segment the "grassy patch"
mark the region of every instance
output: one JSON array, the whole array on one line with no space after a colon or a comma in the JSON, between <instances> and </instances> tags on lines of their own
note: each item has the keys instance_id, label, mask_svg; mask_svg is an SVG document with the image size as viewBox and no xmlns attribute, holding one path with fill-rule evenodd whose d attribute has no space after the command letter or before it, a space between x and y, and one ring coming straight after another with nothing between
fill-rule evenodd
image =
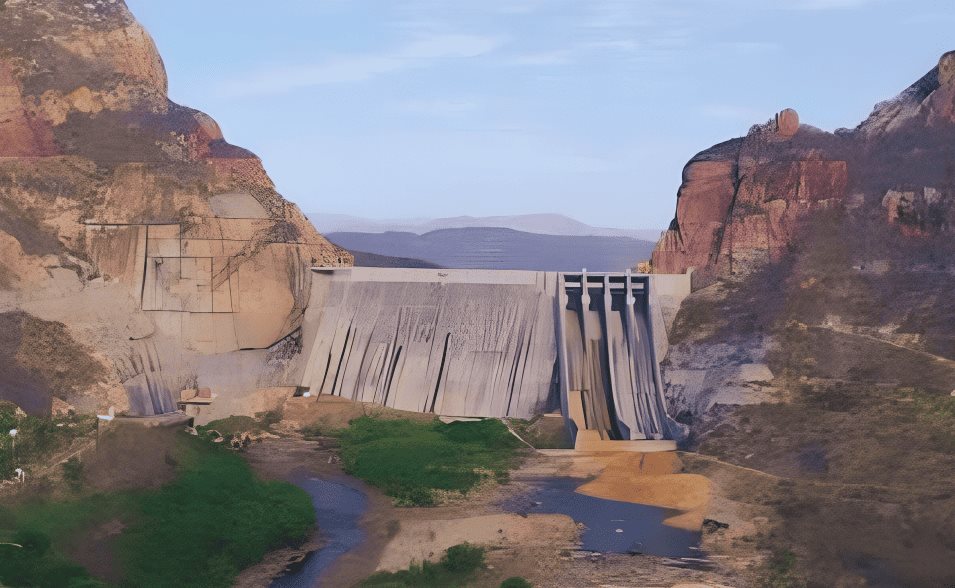
<instances>
[{"instance_id":1,"label":"grassy patch","mask_svg":"<svg viewBox=\"0 0 955 588\"><path fill-rule=\"evenodd\" d=\"M435 491L467 492L486 476L493 476L500 480L506 479L508 469L513 466L520 443L501 422L494 420L445 424L437 420L430 422L418 422L410 420L387 420L371 417L361 417L352 421L349 427L340 433L342 461L345 471L380 488L402 505L432 505L435 501Z\"/></svg>"},{"instance_id":2,"label":"grassy patch","mask_svg":"<svg viewBox=\"0 0 955 588\"><path fill-rule=\"evenodd\" d=\"M50 540L47 536L29 531L23 531L16 534L9 544L0 544L0 578L11 586L64 587L76 588L106 586L93 578L81 567L68 561L57 554L51 552Z\"/></svg>"},{"instance_id":3,"label":"grassy patch","mask_svg":"<svg viewBox=\"0 0 955 588\"><path fill-rule=\"evenodd\" d=\"M85 540L99 524L115 519L122 521L126 528L111 544L126 584L138 586L230 586L238 572L260 560L267 551L305 539L314 522L314 511L306 493L287 483L260 481L240 456L183 434L178 440L176 456L180 471L176 481L153 491L134 491L92 495L68 502L31 502L0 512L0 542L11 541L26 534L38 547L29 549L6 546L7 553L0 553L0 584L12 586L80 586L97 585L81 567L69 563L64 554L70 544Z\"/></svg>"},{"instance_id":4,"label":"grassy patch","mask_svg":"<svg viewBox=\"0 0 955 588\"><path fill-rule=\"evenodd\" d=\"M378 572L360 584L361 588L452 588L468 585L473 577L484 565L484 548L465 543L450 547L438 563L434 563L426 561L420 564L414 563L407 569L396 572Z\"/></svg>"},{"instance_id":5,"label":"grassy patch","mask_svg":"<svg viewBox=\"0 0 955 588\"><path fill-rule=\"evenodd\" d=\"M92 434L96 428L96 418L92 416L84 416L72 414L49 418L26 415L11 403L0 401L0 479L7 479L11 477L18 466L28 470L30 465L41 462L55 452L65 450L74 439ZM15 428L17 432L16 438L11 438L7 432Z\"/></svg>"}]
</instances>

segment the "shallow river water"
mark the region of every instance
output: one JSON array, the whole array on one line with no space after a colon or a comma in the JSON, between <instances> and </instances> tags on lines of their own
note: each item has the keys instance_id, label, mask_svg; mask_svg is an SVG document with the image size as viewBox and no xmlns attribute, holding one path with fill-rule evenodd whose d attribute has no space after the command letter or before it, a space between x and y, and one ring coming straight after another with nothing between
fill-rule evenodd
<instances>
[{"instance_id":1,"label":"shallow river water","mask_svg":"<svg viewBox=\"0 0 955 588\"><path fill-rule=\"evenodd\" d=\"M302 475L290 479L293 483L305 490L310 495L316 514L319 537L322 547L306 556L302 562L295 564L283 575L275 579L271 584L271 588L305 588L321 585L321 577L341 555L358 546L364 539L364 533L360 527L359 522L367 507L368 501L365 494L351 485L347 478L333 479L329 480Z\"/></svg>"},{"instance_id":2,"label":"shallow river water","mask_svg":"<svg viewBox=\"0 0 955 588\"><path fill-rule=\"evenodd\" d=\"M619 501L603 499L580 494L575 491L582 483L580 479L570 478L546 478L533 482L533 491L510 499L503 504L506 510L522 514L535 513L563 514L586 526L581 537L581 549L588 551L616 553L637 553L673 557L699 557L700 533L671 527L663 524L663 520L679 513L668 509Z\"/></svg>"}]
</instances>

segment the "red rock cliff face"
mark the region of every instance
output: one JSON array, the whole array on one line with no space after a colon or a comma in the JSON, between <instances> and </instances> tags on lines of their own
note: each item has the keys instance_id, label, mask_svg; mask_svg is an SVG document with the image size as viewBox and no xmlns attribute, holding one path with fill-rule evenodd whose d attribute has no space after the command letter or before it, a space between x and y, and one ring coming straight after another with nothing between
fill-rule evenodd
<instances>
[{"instance_id":1,"label":"red rock cliff face","mask_svg":"<svg viewBox=\"0 0 955 588\"><path fill-rule=\"evenodd\" d=\"M695 283L704 284L715 278L747 274L758 266L779 258L790 246L803 221L815 210L839 207L861 214L879 214L911 235L955 228L955 149L955 52L943 55L939 65L897 97L877 105L872 114L855 129L830 133L799 123L796 114L788 109L767 123L754 126L746 136L719 144L695 156L685 167L674 220L657 245L652 258L653 272L680 273L695 267Z\"/></svg>"}]
</instances>

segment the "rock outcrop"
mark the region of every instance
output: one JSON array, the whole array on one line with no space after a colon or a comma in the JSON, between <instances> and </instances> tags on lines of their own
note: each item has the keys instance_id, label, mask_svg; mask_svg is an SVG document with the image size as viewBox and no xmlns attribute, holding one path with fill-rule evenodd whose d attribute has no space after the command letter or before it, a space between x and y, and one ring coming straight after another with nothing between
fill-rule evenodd
<instances>
[{"instance_id":1,"label":"rock outcrop","mask_svg":"<svg viewBox=\"0 0 955 588\"><path fill-rule=\"evenodd\" d=\"M719 277L748 274L767 262L779 259L791 246L803 220L815 211L838 208L862 215L880 215L912 236L951 229L955 224L955 189L953 182L955 131L955 51L943 55L937 66L895 98L877 105L870 116L853 130L840 129L831 134L801 123L795 111L786 108L771 121L753 127L745 137L727 141L697 154L685 167L674 220L653 251L653 270L662 273L679 273L693 267L695 281L699 286Z\"/></svg>"},{"instance_id":2,"label":"rock outcrop","mask_svg":"<svg viewBox=\"0 0 955 588\"><path fill-rule=\"evenodd\" d=\"M320 236L295 205L280 197L255 154L226 142L216 122L208 115L169 101L164 65L148 33L137 23L121 0L7 0L0 11L0 311L26 313L25 324L61 324L76 346L104 368L88 385L71 388L33 387L49 397L21 403L47 410L54 404L91 411L111 405L144 415L173 409L180 389L202 386L239 395L286 384L279 365L293 352L310 288L310 265L350 265L352 257ZM43 360L57 371L59 349L22 346L4 361L38 365L29 354L51 353ZM0 365L0 372L21 368Z\"/></svg>"}]
</instances>

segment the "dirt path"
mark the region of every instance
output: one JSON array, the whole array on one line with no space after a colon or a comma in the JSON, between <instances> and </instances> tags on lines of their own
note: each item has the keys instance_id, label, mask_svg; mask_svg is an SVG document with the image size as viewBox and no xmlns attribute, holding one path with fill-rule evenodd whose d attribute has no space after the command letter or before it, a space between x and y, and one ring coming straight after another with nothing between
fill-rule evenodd
<instances>
[{"instance_id":1,"label":"dirt path","mask_svg":"<svg viewBox=\"0 0 955 588\"><path fill-rule=\"evenodd\" d=\"M913 353L932 360L950 365L955 366L955 360L933 354L926 351L902 345L885 339L862 333L858 333L845 328L840 328L830 325L814 325L809 327L813 329L824 330L844 335L860 338L890 346L909 352Z\"/></svg>"}]
</instances>

